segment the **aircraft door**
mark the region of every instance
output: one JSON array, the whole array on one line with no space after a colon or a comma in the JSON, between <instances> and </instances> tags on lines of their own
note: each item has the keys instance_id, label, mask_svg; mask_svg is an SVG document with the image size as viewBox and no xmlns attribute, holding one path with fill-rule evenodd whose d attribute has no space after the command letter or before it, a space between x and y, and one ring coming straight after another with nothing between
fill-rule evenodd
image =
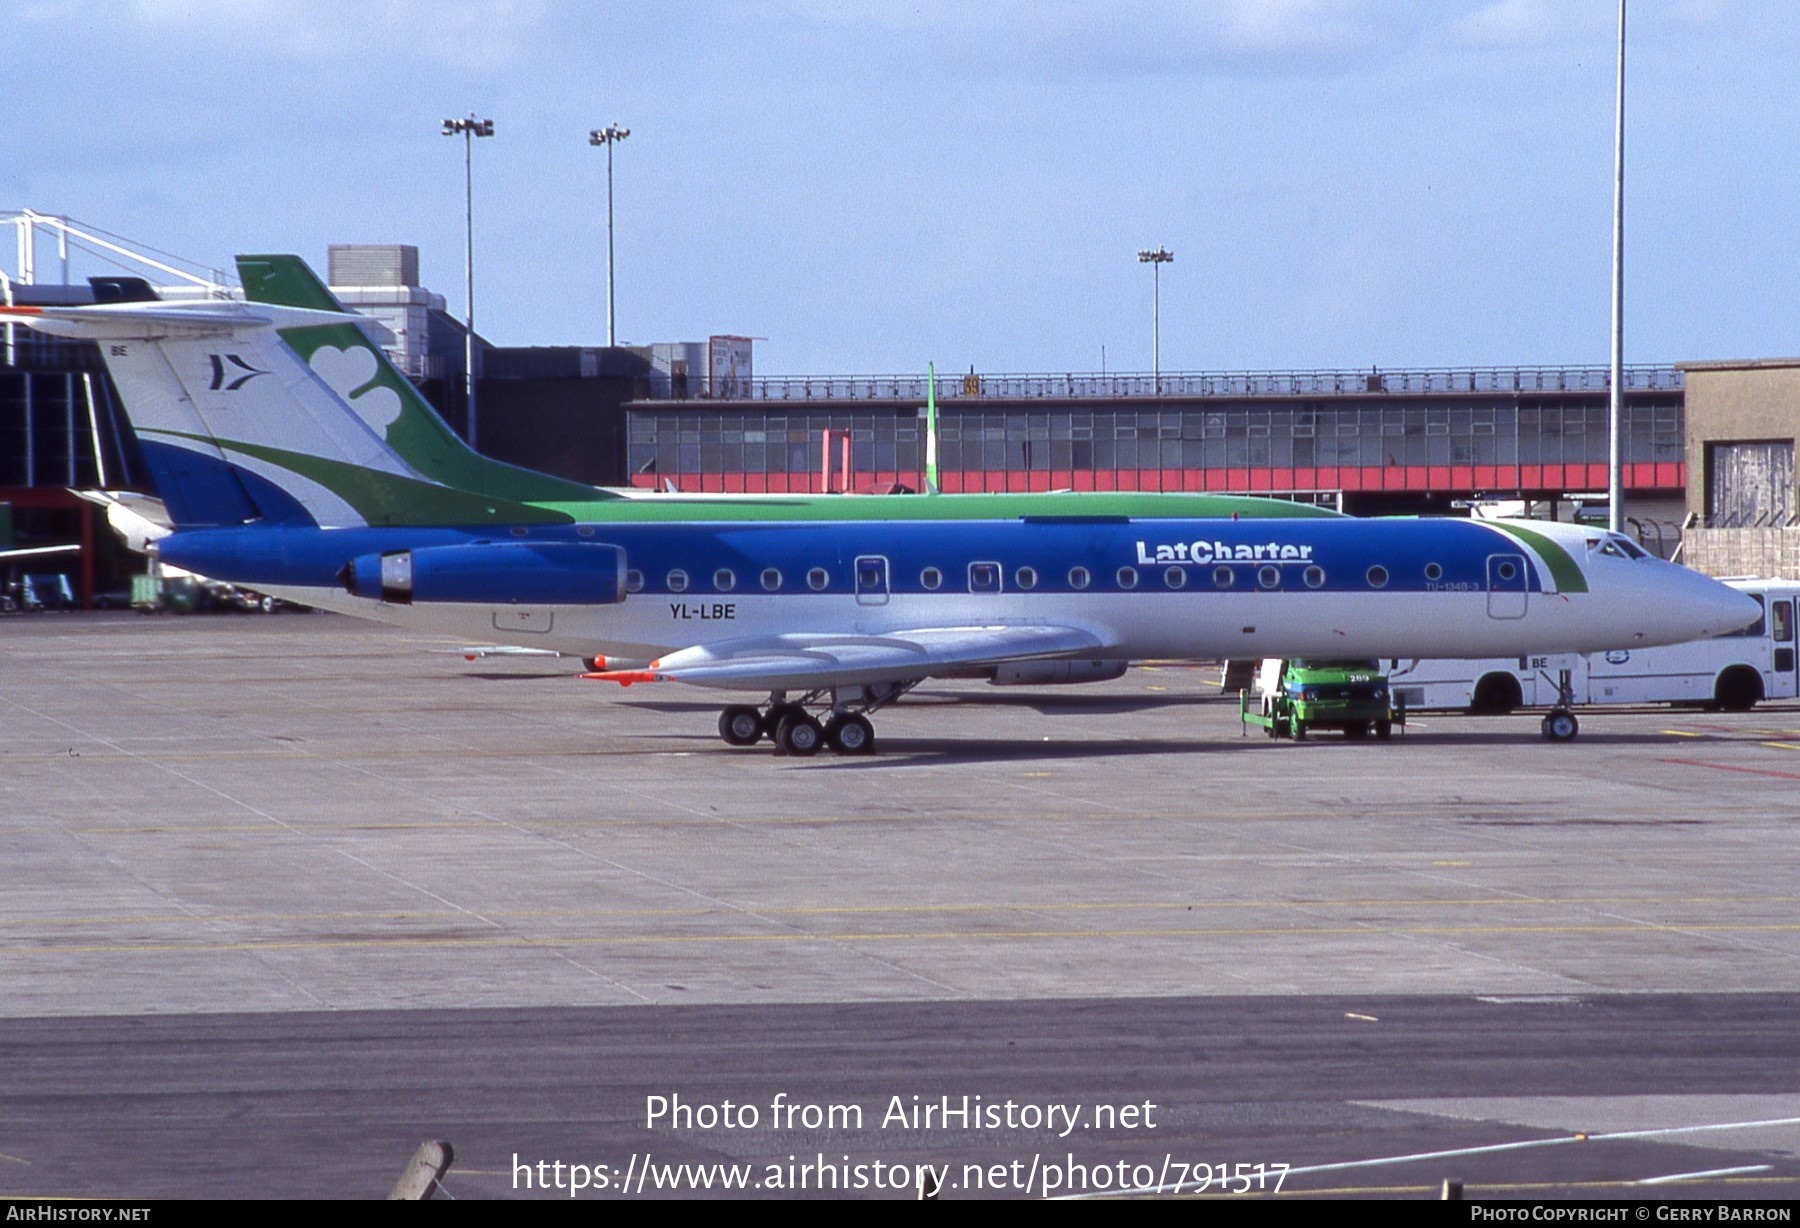
<instances>
[{"instance_id":1,"label":"aircraft door","mask_svg":"<svg viewBox=\"0 0 1800 1228\"><path fill-rule=\"evenodd\" d=\"M1491 619L1520 619L1526 615L1528 591L1527 578L1527 561L1522 555L1512 554L1489 555L1487 562L1488 610Z\"/></svg>"},{"instance_id":2,"label":"aircraft door","mask_svg":"<svg viewBox=\"0 0 1800 1228\"><path fill-rule=\"evenodd\" d=\"M885 605L889 597L889 564L887 558L880 556L858 556L854 562L856 600L859 605Z\"/></svg>"}]
</instances>

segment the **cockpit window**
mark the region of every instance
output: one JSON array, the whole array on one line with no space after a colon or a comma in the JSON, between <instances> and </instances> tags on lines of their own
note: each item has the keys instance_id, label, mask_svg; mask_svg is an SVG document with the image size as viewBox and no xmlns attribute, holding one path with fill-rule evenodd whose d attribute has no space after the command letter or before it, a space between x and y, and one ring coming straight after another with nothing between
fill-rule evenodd
<instances>
[{"instance_id":1,"label":"cockpit window","mask_svg":"<svg viewBox=\"0 0 1800 1228\"><path fill-rule=\"evenodd\" d=\"M1587 547L1609 557L1632 559L1643 559L1651 556L1631 539L1620 534L1609 533L1602 537L1598 536L1587 538Z\"/></svg>"}]
</instances>

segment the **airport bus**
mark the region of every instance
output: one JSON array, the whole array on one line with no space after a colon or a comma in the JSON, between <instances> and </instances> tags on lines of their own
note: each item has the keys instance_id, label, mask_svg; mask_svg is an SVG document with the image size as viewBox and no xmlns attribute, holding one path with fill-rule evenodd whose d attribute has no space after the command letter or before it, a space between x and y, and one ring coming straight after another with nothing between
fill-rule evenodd
<instances>
[{"instance_id":1,"label":"airport bus","mask_svg":"<svg viewBox=\"0 0 1800 1228\"><path fill-rule=\"evenodd\" d=\"M1396 705L1409 712L1454 710L1477 714L1506 714L1518 708L1556 707L1560 670L1569 670L1573 702L1578 705L1663 703L1703 705L1732 711L1746 711L1762 700L1792 698L1800 693L1800 665L1796 659L1795 601L1800 598L1800 581L1733 578L1725 582L1755 598L1764 608L1764 618L1734 635L1661 647L1521 658L1398 660L1389 662L1389 679Z\"/></svg>"}]
</instances>

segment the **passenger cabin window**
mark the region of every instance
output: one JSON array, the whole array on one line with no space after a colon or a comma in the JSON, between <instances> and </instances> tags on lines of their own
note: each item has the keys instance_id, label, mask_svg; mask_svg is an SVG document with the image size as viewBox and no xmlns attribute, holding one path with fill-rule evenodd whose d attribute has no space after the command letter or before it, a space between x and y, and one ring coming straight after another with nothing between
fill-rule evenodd
<instances>
[{"instance_id":1,"label":"passenger cabin window","mask_svg":"<svg viewBox=\"0 0 1800 1228\"><path fill-rule=\"evenodd\" d=\"M1279 569L1274 566L1263 566L1258 573L1258 580L1262 588L1271 590L1280 586L1281 578Z\"/></svg>"},{"instance_id":2,"label":"passenger cabin window","mask_svg":"<svg viewBox=\"0 0 1800 1228\"><path fill-rule=\"evenodd\" d=\"M829 574L824 568L816 567L809 570L807 580L809 587L815 591L824 591L829 583Z\"/></svg>"},{"instance_id":3,"label":"passenger cabin window","mask_svg":"<svg viewBox=\"0 0 1800 1228\"><path fill-rule=\"evenodd\" d=\"M978 562L969 564L969 591L979 593L1001 591L1001 570L999 564L991 562Z\"/></svg>"},{"instance_id":4,"label":"passenger cabin window","mask_svg":"<svg viewBox=\"0 0 1800 1228\"><path fill-rule=\"evenodd\" d=\"M730 592L735 586L736 580L733 570L721 568L714 572L713 582L716 590L722 592Z\"/></svg>"},{"instance_id":5,"label":"passenger cabin window","mask_svg":"<svg viewBox=\"0 0 1800 1228\"><path fill-rule=\"evenodd\" d=\"M689 581L686 571L680 569L670 570L667 576L666 582L669 592L680 593L687 589Z\"/></svg>"},{"instance_id":6,"label":"passenger cabin window","mask_svg":"<svg viewBox=\"0 0 1800 1228\"><path fill-rule=\"evenodd\" d=\"M1135 568L1127 566L1119 568L1116 577L1118 585L1121 589L1127 590L1134 589L1138 582L1138 575Z\"/></svg>"},{"instance_id":7,"label":"passenger cabin window","mask_svg":"<svg viewBox=\"0 0 1800 1228\"><path fill-rule=\"evenodd\" d=\"M1325 581L1325 574L1322 568L1314 565L1306 568L1303 576L1305 584L1310 588L1317 589L1321 587Z\"/></svg>"},{"instance_id":8,"label":"passenger cabin window","mask_svg":"<svg viewBox=\"0 0 1800 1228\"><path fill-rule=\"evenodd\" d=\"M941 570L936 567L925 567L921 573L920 582L923 588L929 591L936 591L941 587L943 576Z\"/></svg>"},{"instance_id":9,"label":"passenger cabin window","mask_svg":"<svg viewBox=\"0 0 1800 1228\"><path fill-rule=\"evenodd\" d=\"M1079 591L1087 589L1091 581L1090 573L1085 567L1077 566L1070 569L1068 576L1068 581L1071 588Z\"/></svg>"},{"instance_id":10,"label":"passenger cabin window","mask_svg":"<svg viewBox=\"0 0 1800 1228\"><path fill-rule=\"evenodd\" d=\"M1017 587L1022 590L1030 590L1036 588L1038 581L1038 574L1034 568L1026 566L1015 569L1015 582Z\"/></svg>"},{"instance_id":11,"label":"passenger cabin window","mask_svg":"<svg viewBox=\"0 0 1800 1228\"><path fill-rule=\"evenodd\" d=\"M631 593L637 593L643 590L645 581L642 571L635 569L628 569L626 573L626 592Z\"/></svg>"},{"instance_id":12,"label":"passenger cabin window","mask_svg":"<svg viewBox=\"0 0 1800 1228\"><path fill-rule=\"evenodd\" d=\"M1235 574L1232 568L1225 566L1219 566L1214 569L1213 581L1217 589L1228 589L1234 586Z\"/></svg>"},{"instance_id":13,"label":"passenger cabin window","mask_svg":"<svg viewBox=\"0 0 1800 1228\"><path fill-rule=\"evenodd\" d=\"M1369 568L1366 576L1369 587L1377 589L1384 588L1389 580L1389 574L1386 568L1380 565L1374 565Z\"/></svg>"},{"instance_id":14,"label":"passenger cabin window","mask_svg":"<svg viewBox=\"0 0 1800 1228\"><path fill-rule=\"evenodd\" d=\"M1184 588L1187 580L1187 573L1185 568L1178 566L1171 566L1165 569L1164 577L1166 586L1172 590Z\"/></svg>"},{"instance_id":15,"label":"passenger cabin window","mask_svg":"<svg viewBox=\"0 0 1800 1228\"><path fill-rule=\"evenodd\" d=\"M761 573L761 584L766 591L773 592L777 591L781 588L783 581L782 573L778 569L768 568Z\"/></svg>"},{"instance_id":16,"label":"passenger cabin window","mask_svg":"<svg viewBox=\"0 0 1800 1228\"><path fill-rule=\"evenodd\" d=\"M1441 579L1444 573L1441 565L1432 561L1425 568L1424 573L1425 577L1428 581L1435 582Z\"/></svg>"}]
</instances>

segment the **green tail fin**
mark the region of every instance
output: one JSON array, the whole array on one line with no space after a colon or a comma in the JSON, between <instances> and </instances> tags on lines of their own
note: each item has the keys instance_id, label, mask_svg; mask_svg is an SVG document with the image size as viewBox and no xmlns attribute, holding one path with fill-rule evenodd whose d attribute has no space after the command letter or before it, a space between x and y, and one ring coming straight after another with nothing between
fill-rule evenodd
<instances>
[{"instance_id":1,"label":"green tail fin","mask_svg":"<svg viewBox=\"0 0 1800 1228\"><path fill-rule=\"evenodd\" d=\"M319 351L327 351L324 360L342 366L344 353L365 350L368 356L351 364L360 372L355 386L338 390L347 406L381 388L394 399L392 409L384 413L378 432L392 449L420 475L462 492L527 504L589 502L616 496L593 487L495 461L472 450L443 421L414 385L392 363L384 352L347 318L345 324L283 329L280 335L304 363L319 364ZM286 254L239 255L237 262L246 297L253 302L339 313L353 318L302 258Z\"/></svg>"},{"instance_id":2,"label":"green tail fin","mask_svg":"<svg viewBox=\"0 0 1800 1228\"><path fill-rule=\"evenodd\" d=\"M344 307L302 259L293 255L239 255L236 261L247 300L275 305L344 313Z\"/></svg>"}]
</instances>

